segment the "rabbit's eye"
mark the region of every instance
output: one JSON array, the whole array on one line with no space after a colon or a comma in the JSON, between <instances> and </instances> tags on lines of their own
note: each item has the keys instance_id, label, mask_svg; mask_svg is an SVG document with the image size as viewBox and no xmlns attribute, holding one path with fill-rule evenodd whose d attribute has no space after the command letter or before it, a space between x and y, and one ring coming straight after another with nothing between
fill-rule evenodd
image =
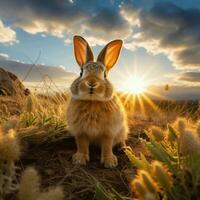
<instances>
[{"instance_id":1,"label":"rabbit's eye","mask_svg":"<svg viewBox=\"0 0 200 200\"><path fill-rule=\"evenodd\" d=\"M80 76L81 78L83 74L83 69L81 69Z\"/></svg>"},{"instance_id":2,"label":"rabbit's eye","mask_svg":"<svg viewBox=\"0 0 200 200\"><path fill-rule=\"evenodd\" d=\"M108 77L107 76L106 71L104 71L104 78Z\"/></svg>"}]
</instances>

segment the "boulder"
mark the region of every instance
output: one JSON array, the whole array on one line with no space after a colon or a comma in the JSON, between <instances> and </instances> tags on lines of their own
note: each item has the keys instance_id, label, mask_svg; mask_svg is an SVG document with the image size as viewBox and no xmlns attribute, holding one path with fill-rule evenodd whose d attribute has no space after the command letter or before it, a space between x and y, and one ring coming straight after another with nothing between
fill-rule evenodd
<instances>
[{"instance_id":1,"label":"boulder","mask_svg":"<svg viewBox=\"0 0 200 200\"><path fill-rule=\"evenodd\" d=\"M19 96L23 97L29 95L30 93L29 89L25 88L25 87L15 74L12 73L1 68L0 69L0 96Z\"/></svg>"}]
</instances>

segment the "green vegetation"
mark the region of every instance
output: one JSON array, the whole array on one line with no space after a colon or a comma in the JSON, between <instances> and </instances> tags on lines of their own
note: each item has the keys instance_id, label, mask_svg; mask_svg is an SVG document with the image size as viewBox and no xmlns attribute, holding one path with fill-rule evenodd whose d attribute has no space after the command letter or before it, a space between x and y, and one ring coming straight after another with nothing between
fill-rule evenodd
<instances>
[{"instance_id":1,"label":"green vegetation","mask_svg":"<svg viewBox=\"0 0 200 200\"><path fill-rule=\"evenodd\" d=\"M40 178L35 169L33 168L29 168L24 171L22 175L20 183L17 182L17 168L15 164L15 161L19 160L20 156L20 147L19 142L13 129L9 129L7 132L3 132L3 130L1 127L0 136L0 200L4 200L8 194L13 193L18 193L18 200L44 200L48 199L55 200L62 200L64 197L62 189L59 187L54 188L47 191L41 191L40 182Z\"/></svg>"},{"instance_id":2,"label":"green vegetation","mask_svg":"<svg viewBox=\"0 0 200 200\"><path fill-rule=\"evenodd\" d=\"M137 169L137 174L131 183L132 192L136 195L138 199L145 200L153 199L151 200L167 199L172 200L183 199L187 200L198 199L200 195L200 145L200 123L190 123L185 119L180 118L173 125L168 125L166 131L158 127L152 127L149 131L145 131L148 138L147 140L141 139L144 146L148 151L147 157L141 153L140 156L136 156L130 147L126 149L125 152L130 161ZM102 194L102 200L115 200L119 198L113 197L113 193L106 193L102 187L97 189L99 195L99 189Z\"/></svg>"},{"instance_id":3,"label":"green vegetation","mask_svg":"<svg viewBox=\"0 0 200 200\"><path fill-rule=\"evenodd\" d=\"M64 119L63 113L59 107L60 106L64 106L65 103L61 104L61 98L56 110L55 108L50 110L45 106L50 100L45 99L41 99L34 97L29 96L26 100L21 113L17 116L12 116L8 111L8 107L4 104L2 107L3 115L1 115L0 132L0 200L5 200L9 194L18 194L17 199L22 200L44 200L48 199L55 200L62 200L64 197L63 191L60 187L56 187L48 190L42 190L40 184L40 177L37 172L34 168L27 168L22 174L20 184L16 178L19 176L18 172L18 168L15 163L20 159L21 151L21 147L20 143L26 141L29 143L40 144L48 141L49 142L56 141L57 138L68 137L67 130L67 126ZM55 106L51 102L51 107Z\"/></svg>"}]
</instances>

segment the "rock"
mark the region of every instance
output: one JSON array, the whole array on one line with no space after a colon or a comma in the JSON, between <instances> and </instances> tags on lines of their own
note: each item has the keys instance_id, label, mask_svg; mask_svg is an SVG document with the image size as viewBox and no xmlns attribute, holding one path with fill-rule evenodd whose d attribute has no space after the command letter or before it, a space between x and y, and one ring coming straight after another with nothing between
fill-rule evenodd
<instances>
[{"instance_id":1,"label":"rock","mask_svg":"<svg viewBox=\"0 0 200 200\"><path fill-rule=\"evenodd\" d=\"M25 88L21 81L20 81L16 75L1 68L0 69L0 96L19 96L23 97L29 95L30 93L29 89Z\"/></svg>"}]
</instances>

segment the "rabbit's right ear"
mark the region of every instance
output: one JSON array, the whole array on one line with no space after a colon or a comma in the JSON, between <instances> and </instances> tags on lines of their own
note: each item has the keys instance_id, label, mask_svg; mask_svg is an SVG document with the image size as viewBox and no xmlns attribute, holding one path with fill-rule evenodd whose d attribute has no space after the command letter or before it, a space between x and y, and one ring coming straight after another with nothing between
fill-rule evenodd
<instances>
[{"instance_id":1,"label":"rabbit's right ear","mask_svg":"<svg viewBox=\"0 0 200 200\"><path fill-rule=\"evenodd\" d=\"M123 40L115 40L110 42L103 48L103 49L100 53L97 59L97 61L103 63L105 66L108 72L113 66L114 66L117 61L118 57L119 57L120 51L122 47L123 42L121 41Z\"/></svg>"},{"instance_id":2,"label":"rabbit's right ear","mask_svg":"<svg viewBox=\"0 0 200 200\"><path fill-rule=\"evenodd\" d=\"M94 59L94 57L91 49L89 45L85 39L83 37L79 36L74 36L74 52L76 60L80 67L82 68L83 65L89 61L93 61Z\"/></svg>"}]
</instances>

